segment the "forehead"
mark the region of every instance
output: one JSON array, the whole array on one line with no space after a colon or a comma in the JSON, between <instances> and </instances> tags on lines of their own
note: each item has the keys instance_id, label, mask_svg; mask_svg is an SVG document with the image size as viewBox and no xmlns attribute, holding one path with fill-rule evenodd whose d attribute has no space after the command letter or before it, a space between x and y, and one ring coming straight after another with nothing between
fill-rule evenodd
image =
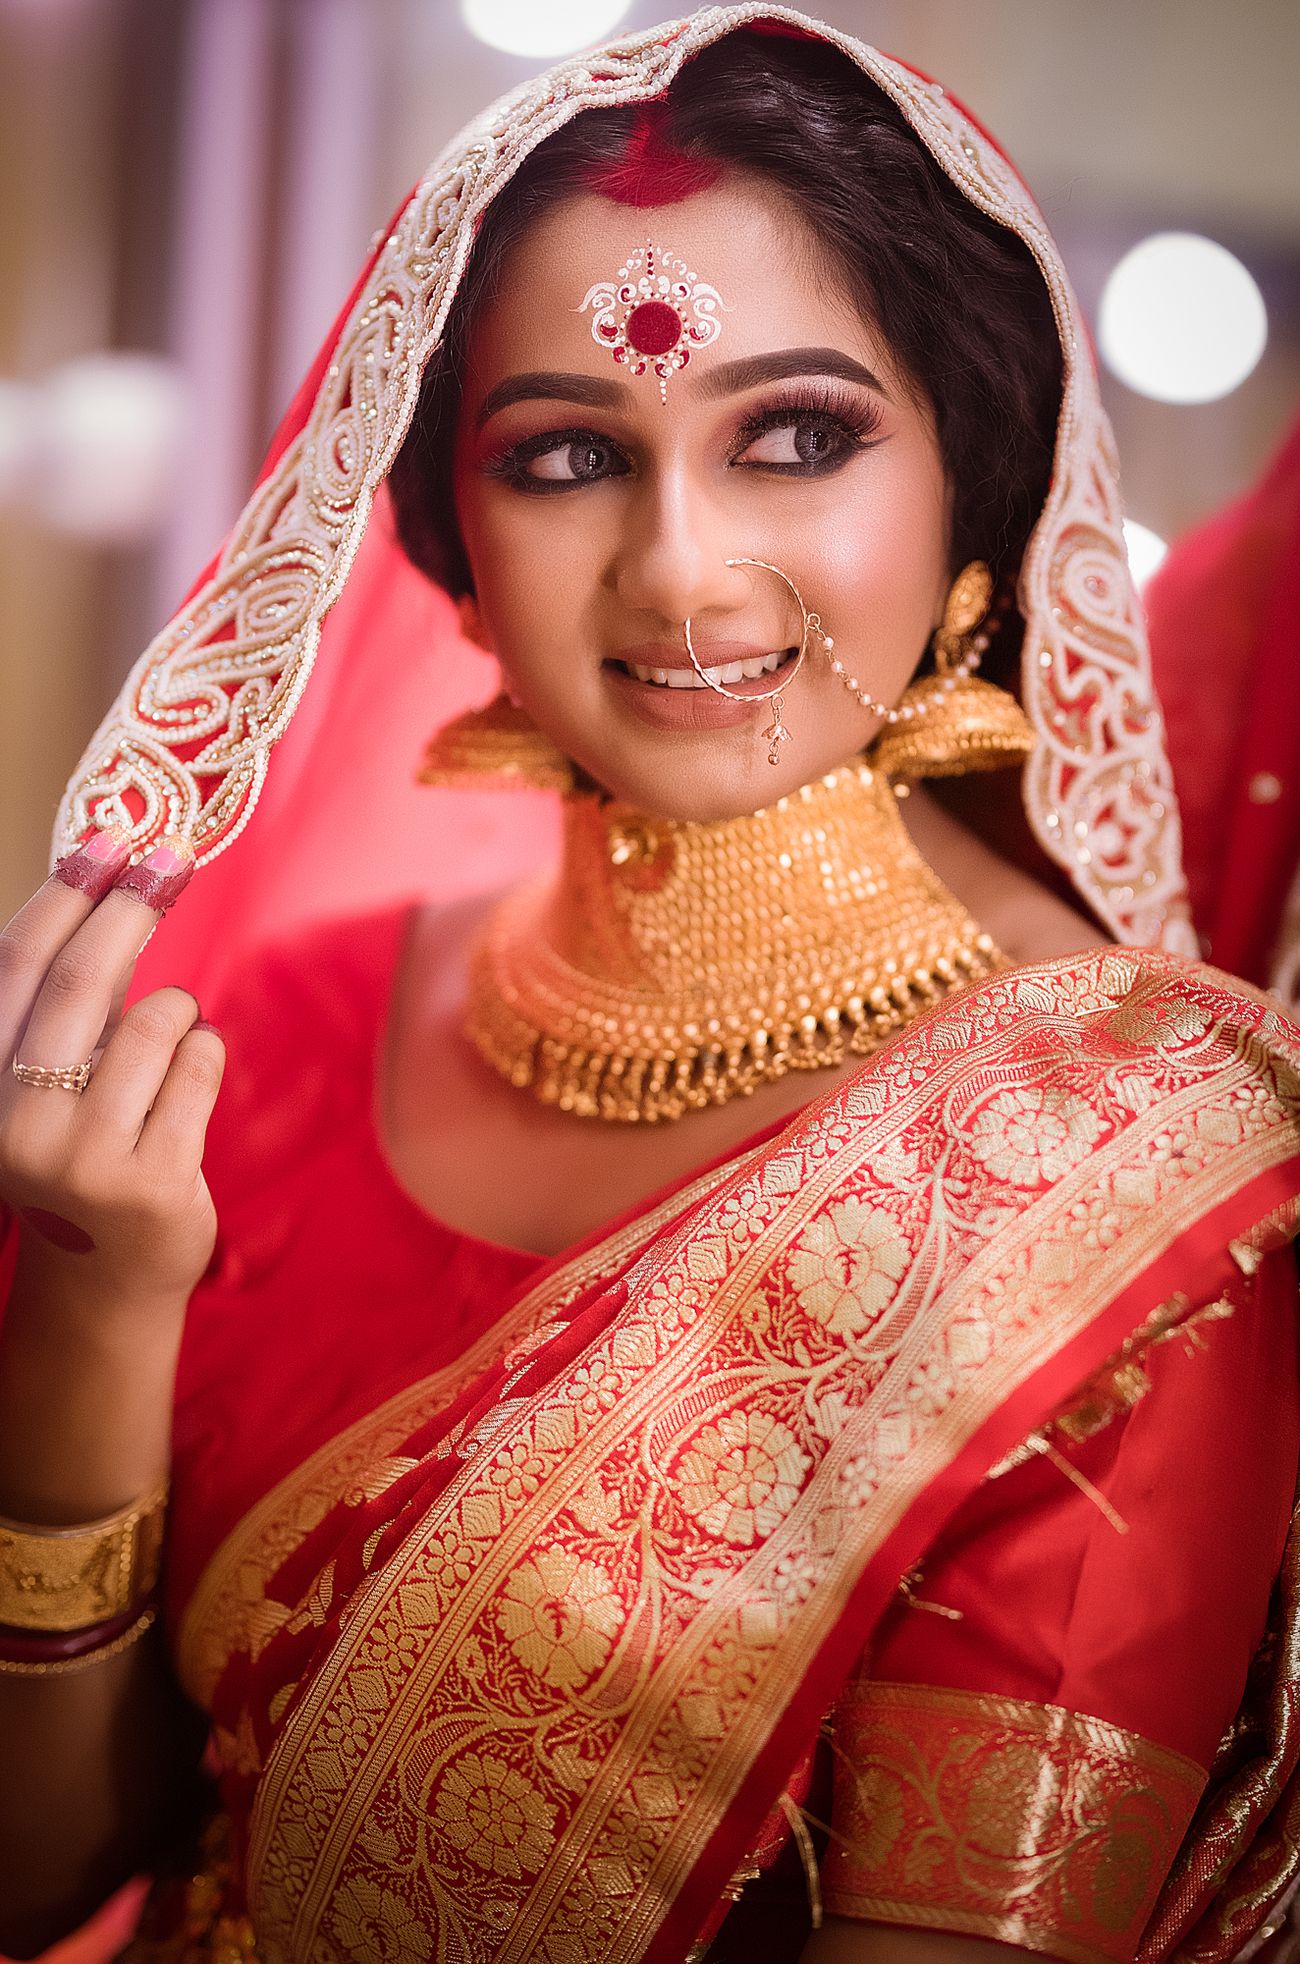
<instances>
[{"instance_id":1,"label":"forehead","mask_svg":"<svg viewBox=\"0 0 1300 1964\"><path fill-rule=\"evenodd\" d=\"M706 364L801 345L835 345L881 358L877 340L848 297L841 271L819 247L814 233L779 194L731 180L668 206L632 209L596 195L580 194L558 204L535 220L508 256L497 289L477 315L469 365L471 385L484 390L511 371L555 369L619 377L613 349L631 309L617 299L624 274L637 296L654 290L655 278L669 278L681 316L703 330L688 341L692 360L675 389ZM647 314L626 338L654 344L662 324Z\"/></svg>"}]
</instances>

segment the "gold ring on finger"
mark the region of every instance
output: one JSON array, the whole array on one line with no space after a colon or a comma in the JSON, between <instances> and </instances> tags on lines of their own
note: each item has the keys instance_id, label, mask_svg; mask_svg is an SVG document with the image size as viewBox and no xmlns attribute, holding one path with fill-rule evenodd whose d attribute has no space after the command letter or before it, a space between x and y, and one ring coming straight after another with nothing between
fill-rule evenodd
<instances>
[{"instance_id":1,"label":"gold ring on finger","mask_svg":"<svg viewBox=\"0 0 1300 1964\"><path fill-rule=\"evenodd\" d=\"M50 1067L20 1062L15 1056L11 1067L14 1076L22 1083L35 1088L61 1089L77 1094L82 1093L91 1079L93 1067L93 1057L75 1066L65 1067Z\"/></svg>"}]
</instances>

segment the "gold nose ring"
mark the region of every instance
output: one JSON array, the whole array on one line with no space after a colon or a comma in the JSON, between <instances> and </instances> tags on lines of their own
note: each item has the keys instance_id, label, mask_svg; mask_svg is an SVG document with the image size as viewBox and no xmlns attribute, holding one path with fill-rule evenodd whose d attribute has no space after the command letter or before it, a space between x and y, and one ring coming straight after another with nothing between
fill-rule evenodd
<instances>
[{"instance_id":1,"label":"gold nose ring","mask_svg":"<svg viewBox=\"0 0 1300 1964\"><path fill-rule=\"evenodd\" d=\"M725 560L727 567L751 567L769 571L783 583L799 608L802 625L801 639L794 669L769 691L743 696L710 678L698 659L693 643L690 616L683 622L683 630L686 650L694 670L709 689L729 699L744 702L771 702L773 706L773 721L762 733L769 743L768 762L774 766L778 763L780 746L790 740L791 734L783 719L783 698L801 668L807 652L810 634L817 633L828 649L833 645L821 626L819 615L807 609L796 583L779 567L756 558L740 557Z\"/></svg>"}]
</instances>

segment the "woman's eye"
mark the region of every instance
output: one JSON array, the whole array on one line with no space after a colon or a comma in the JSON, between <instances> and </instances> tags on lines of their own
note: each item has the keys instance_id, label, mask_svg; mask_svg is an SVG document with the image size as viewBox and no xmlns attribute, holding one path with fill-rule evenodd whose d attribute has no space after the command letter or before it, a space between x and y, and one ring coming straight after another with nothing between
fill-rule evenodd
<instances>
[{"instance_id":1,"label":"woman's eye","mask_svg":"<svg viewBox=\"0 0 1300 1964\"><path fill-rule=\"evenodd\" d=\"M551 490L571 487L626 473L627 465L621 453L612 443L587 433L532 440L509 453L498 468L515 483L524 487Z\"/></svg>"},{"instance_id":2,"label":"woman's eye","mask_svg":"<svg viewBox=\"0 0 1300 1964\"><path fill-rule=\"evenodd\" d=\"M809 471L838 461L860 447L860 439L833 418L809 414L789 419L769 427L749 442L736 461L746 463Z\"/></svg>"}]
</instances>

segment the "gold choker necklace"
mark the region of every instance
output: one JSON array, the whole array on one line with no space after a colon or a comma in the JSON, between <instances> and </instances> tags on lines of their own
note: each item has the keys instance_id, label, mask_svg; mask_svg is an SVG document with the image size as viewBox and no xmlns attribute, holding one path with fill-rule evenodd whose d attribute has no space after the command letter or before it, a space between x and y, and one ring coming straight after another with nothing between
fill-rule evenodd
<instances>
[{"instance_id":1,"label":"gold choker necklace","mask_svg":"<svg viewBox=\"0 0 1300 1964\"><path fill-rule=\"evenodd\" d=\"M865 763L846 767L751 815L711 824L655 820L595 795L574 794L565 799L565 840L560 868L541 885L513 893L496 909L473 960L466 1031L487 1060L514 1084L575 1114L628 1122L667 1120L746 1093L793 1070L825 1068L864 1053L943 994L1003 963L996 947L915 851L888 782Z\"/></svg>"}]
</instances>

